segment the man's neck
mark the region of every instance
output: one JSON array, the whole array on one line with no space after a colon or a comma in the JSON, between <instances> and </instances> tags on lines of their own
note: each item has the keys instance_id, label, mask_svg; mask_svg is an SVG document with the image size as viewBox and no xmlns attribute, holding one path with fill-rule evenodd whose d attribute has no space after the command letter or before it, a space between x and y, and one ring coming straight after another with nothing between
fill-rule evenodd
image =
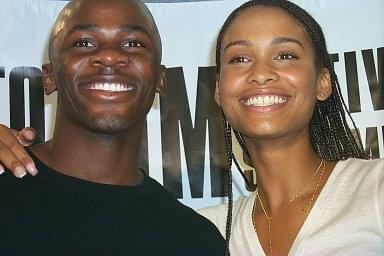
<instances>
[{"instance_id":1,"label":"man's neck","mask_svg":"<svg viewBox=\"0 0 384 256\"><path fill-rule=\"evenodd\" d=\"M140 147L141 143L144 124L137 125L128 130L117 135L110 135L100 134L87 130L82 127L70 124L72 125L56 125L54 136L52 140L46 143L32 147L32 151L44 162L53 169L63 174L94 182L105 184L124 185L138 185L143 179L143 175L138 167Z\"/></svg>"}]
</instances>

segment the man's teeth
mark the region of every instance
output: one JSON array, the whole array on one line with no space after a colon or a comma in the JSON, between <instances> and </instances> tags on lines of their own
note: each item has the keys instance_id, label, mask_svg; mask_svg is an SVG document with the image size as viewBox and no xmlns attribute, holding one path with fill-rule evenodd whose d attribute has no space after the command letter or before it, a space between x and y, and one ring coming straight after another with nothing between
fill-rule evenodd
<instances>
[{"instance_id":1,"label":"man's teeth","mask_svg":"<svg viewBox=\"0 0 384 256\"><path fill-rule=\"evenodd\" d=\"M269 95L267 96L260 96L252 97L246 100L244 103L249 106L261 106L259 107L267 106L284 103L288 100L284 97L279 96L275 95Z\"/></svg>"},{"instance_id":2,"label":"man's teeth","mask_svg":"<svg viewBox=\"0 0 384 256\"><path fill-rule=\"evenodd\" d=\"M96 83L87 88L90 90L96 90L112 92L124 92L128 91L133 90L133 87L126 84L116 83Z\"/></svg>"}]
</instances>

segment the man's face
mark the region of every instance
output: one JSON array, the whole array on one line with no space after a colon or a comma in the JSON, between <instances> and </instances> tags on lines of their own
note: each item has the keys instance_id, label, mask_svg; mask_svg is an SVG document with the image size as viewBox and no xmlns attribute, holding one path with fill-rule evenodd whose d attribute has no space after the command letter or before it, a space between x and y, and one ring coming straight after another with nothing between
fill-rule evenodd
<instances>
[{"instance_id":1,"label":"man's face","mask_svg":"<svg viewBox=\"0 0 384 256\"><path fill-rule=\"evenodd\" d=\"M108 133L121 131L145 120L146 115L152 104L156 90L160 90L163 83L160 69L158 44L155 26L141 5L134 1L122 0L94 0L74 2L68 12L68 17L57 23L57 27L61 29L55 37L51 49L51 77L52 83L58 88L58 114L63 117L97 132Z\"/></svg>"}]
</instances>

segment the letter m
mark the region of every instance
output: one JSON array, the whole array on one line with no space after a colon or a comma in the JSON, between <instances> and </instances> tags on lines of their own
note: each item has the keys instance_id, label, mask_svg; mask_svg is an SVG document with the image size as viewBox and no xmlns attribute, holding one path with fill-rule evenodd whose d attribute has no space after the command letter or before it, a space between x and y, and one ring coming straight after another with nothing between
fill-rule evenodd
<instances>
[{"instance_id":1,"label":"letter m","mask_svg":"<svg viewBox=\"0 0 384 256\"><path fill-rule=\"evenodd\" d=\"M177 197L182 199L182 193L180 147L179 129L181 129L191 195L193 198L202 197L204 185L205 147L207 123L209 128L210 162L212 196L221 196L225 195L225 186L223 186L223 181L225 174L225 155L224 151L222 125L220 110L213 100L215 81L215 76L214 67L209 67L199 68L194 127L192 122L188 99L182 67L173 68L167 69L167 95L160 97L161 119L162 145L163 165L163 185Z\"/></svg>"}]
</instances>

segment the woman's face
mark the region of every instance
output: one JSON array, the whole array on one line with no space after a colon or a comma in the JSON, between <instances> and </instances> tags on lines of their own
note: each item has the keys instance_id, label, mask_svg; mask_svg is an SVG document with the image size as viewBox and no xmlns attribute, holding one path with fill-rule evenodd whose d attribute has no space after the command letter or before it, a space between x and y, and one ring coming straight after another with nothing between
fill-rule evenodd
<instances>
[{"instance_id":1,"label":"woman's face","mask_svg":"<svg viewBox=\"0 0 384 256\"><path fill-rule=\"evenodd\" d=\"M310 120L313 112L316 99L323 100L327 98L331 91L331 85L329 81L329 72L325 69L320 71L316 68L313 47L305 29L291 16L281 9L261 6L249 8L240 12L225 32L221 45L221 68L216 87L215 99L222 108L231 126L247 137L260 139L265 138L273 138L290 134L296 134L303 131L308 132Z\"/></svg>"}]
</instances>

